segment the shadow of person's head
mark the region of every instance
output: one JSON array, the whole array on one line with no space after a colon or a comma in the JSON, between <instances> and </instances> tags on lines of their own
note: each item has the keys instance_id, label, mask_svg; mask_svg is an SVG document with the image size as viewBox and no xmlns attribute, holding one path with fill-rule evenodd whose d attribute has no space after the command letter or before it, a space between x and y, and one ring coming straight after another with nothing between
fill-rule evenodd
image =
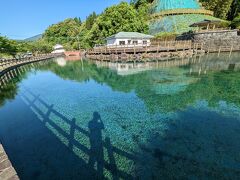
<instances>
[{"instance_id":1,"label":"shadow of person's head","mask_svg":"<svg viewBox=\"0 0 240 180\"><path fill-rule=\"evenodd\" d=\"M101 119L101 117L99 113L98 112L94 112L93 115L93 120L97 121L97 120Z\"/></svg>"},{"instance_id":2,"label":"shadow of person's head","mask_svg":"<svg viewBox=\"0 0 240 180\"><path fill-rule=\"evenodd\" d=\"M100 114L98 112L94 112L93 115L92 121L91 119L88 124L89 129L95 129L93 130L100 129L104 129L104 125L101 118Z\"/></svg>"}]
</instances>

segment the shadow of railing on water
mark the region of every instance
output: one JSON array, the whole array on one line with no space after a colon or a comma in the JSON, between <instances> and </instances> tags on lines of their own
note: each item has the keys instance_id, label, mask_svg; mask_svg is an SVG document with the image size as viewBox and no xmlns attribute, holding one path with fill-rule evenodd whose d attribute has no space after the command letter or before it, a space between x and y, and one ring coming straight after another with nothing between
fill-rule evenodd
<instances>
[{"instance_id":1,"label":"shadow of railing on water","mask_svg":"<svg viewBox=\"0 0 240 180\"><path fill-rule=\"evenodd\" d=\"M90 169L94 169L94 164L98 165L97 166L96 171L98 177L102 179L103 178L103 170L105 169L111 173L113 180L122 179L134 179L133 175L130 174L121 170L117 167L116 160L114 155L117 154L117 155L132 161L135 162L138 158L134 155L124 151L112 145L109 137L106 137L104 141L102 138L102 130L104 127L100 114L97 112L93 112L93 119L89 122L88 126L90 131L88 131L80 127L76 123L76 119L74 118L70 120L65 116L56 110L54 109L54 105L48 105L45 101L41 99L39 95L36 95L26 88L24 88L24 92L21 96L25 103L37 114L41 117L42 123L46 126L47 124L51 126L56 131L62 135L62 136L68 140L68 148L73 152L75 147L88 156L89 161L85 163ZM70 126L70 130L69 133L65 132L63 128L54 122L50 117L51 114L53 114L59 118L62 121ZM89 139L90 143L90 148L87 147L74 138L75 133L79 133ZM103 148L107 149L107 153L109 162L107 162L104 158ZM38 105L39 103L48 110L45 114ZM32 96L33 100L31 100L29 96Z\"/></svg>"}]
</instances>

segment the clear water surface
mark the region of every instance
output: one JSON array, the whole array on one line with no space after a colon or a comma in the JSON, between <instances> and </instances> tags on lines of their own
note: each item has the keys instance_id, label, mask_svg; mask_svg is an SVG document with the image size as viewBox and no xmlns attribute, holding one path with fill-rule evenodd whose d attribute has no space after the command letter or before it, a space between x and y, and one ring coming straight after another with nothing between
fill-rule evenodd
<instances>
[{"instance_id":1,"label":"clear water surface","mask_svg":"<svg viewBox=\"0 0 240 180\"><path fill-rule=\"evenodd\" d=\"M67 61L61 58L52 60L45 63L38 63L22 67L14 71L17 76L0 89L0 139L20 178L24 180L41 179L47 180L74 179L240 179L240 54L233 54L231 58L224 54L218 58L214 55L210 55L199 58L176 60L164 62L142 63L117 63L95 62L87 60Z\"/></svg>"}]
</instances>

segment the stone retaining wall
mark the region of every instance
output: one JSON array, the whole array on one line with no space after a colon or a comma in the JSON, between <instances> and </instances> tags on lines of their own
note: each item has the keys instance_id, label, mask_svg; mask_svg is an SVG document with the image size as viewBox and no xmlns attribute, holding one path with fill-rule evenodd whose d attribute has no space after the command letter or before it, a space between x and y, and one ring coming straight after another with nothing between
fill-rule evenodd
<instances>
[{"instance_id":1,"label":"stone retaining wall","mask_svg":"<svg viewBox=\"0 0 240 180\"><path fill-rule=\"evenodd\" d=\"M0 143L0 180L19 180L19 177L18 177L16 172L11 163L10 160L9 160L7 155L3 148L3 147Z\"/></svg>"},{"instance_id":2,"label":"stone retaining wall","mask_svg":"<svg viewBox=\"0 0 240 180\"><path fill-rule=\"evenodd\" d=\"M203 45L203 50L208 51L218 51L220 48L225 49L223 48L228 48L229 52L232 48L233 51L240 51L240 35L238 31L239 30L215 30L217 31L200 32L184 34L184 35L177 37L178 40L191 40L196 43L202 43Z\"/></svg>"},{"instance_id":3,"label":"stone retaining wall","mask_svg":"<svg viewBox=\"0 0 240 180\"><path fill-rule=\"evenodd\" d=\"M128 54L124 53L116 55L117 54L103 55L87 55L87 58L91 59L107 61L126 61L130 62L135 61L141 61L162 60L180 58L186 58L191 57L195 54L193 50L186 50L184 51L178 51L154 53L140 53L133 55L135 54Z\"/></svg>"}]
</instances>

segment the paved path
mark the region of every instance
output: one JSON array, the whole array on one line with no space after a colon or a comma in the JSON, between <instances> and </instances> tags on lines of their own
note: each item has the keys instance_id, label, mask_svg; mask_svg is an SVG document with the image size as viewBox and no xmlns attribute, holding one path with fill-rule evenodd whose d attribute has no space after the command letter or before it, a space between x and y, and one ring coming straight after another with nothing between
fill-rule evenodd
<instances>
[{"instance_id":1,"label":"paved path","mask_svg":"<svg viewBox=\"0 0 240 180\"><path fill-rule=\"evenodd\" d=\"M19 180L19 177L18 177L16 172L11 163L10 160L9 160L7 155L3 148L2 144L0 144L0 180Z\"/></svg>"}]
</instances>

